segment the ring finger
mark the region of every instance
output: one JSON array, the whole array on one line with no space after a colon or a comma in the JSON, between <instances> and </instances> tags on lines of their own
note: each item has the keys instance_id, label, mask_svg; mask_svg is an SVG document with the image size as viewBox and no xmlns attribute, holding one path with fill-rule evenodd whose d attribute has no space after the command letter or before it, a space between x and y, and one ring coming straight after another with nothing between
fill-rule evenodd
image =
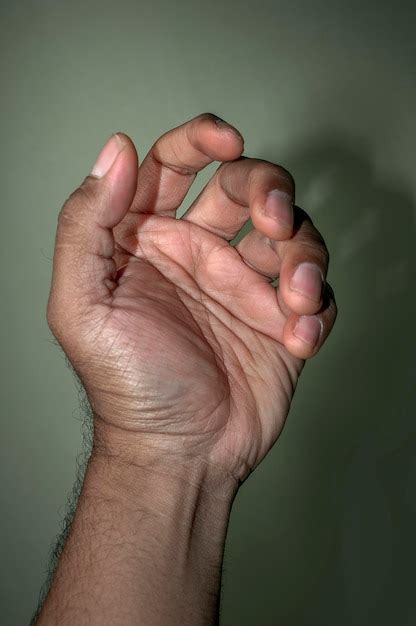
<instances>
[{"instance_id":1,"label":"ring finger","mask_svg":"<svg viewBox=\"0 0 416 626\"><path fill-rule=\"evenodd\" d=\"M329 253L322 237L305 211L299 207L294 206L294 234L289 240L279 241L267 237L256 229L247 234L239 243L236 248L246 263L261 274L269 278L279 277L279 294L288 309L299 314L313 314L320 310L322 304L329 259Z\"/></svg>"}]
</instances>

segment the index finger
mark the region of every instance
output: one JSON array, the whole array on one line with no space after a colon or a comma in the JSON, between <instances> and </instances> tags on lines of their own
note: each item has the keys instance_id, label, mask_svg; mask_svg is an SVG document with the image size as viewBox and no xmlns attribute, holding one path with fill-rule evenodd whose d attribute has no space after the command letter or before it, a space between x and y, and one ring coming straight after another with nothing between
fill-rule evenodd
<instances>
[{"instance_id":1,"label":"index finger","mask_svg":"<svg viewBox=\"0 0 416 626\"><path fill-rule=\"evenodd\" d=\"M236 159L242 154L244 147L243 137L235 128L211 113L204 113L162 135L153 145L139 168L137 189L130 211L142 213L155 213L163 215L173 216L185 197L197 173L213 161L228 161Z\"/></svg>"}]
</instances>

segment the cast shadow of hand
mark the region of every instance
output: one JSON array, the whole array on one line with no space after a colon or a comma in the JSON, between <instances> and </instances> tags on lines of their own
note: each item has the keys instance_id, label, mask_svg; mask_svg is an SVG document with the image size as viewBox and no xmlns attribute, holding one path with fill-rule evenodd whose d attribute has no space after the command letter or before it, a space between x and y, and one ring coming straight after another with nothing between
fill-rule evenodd
<instances>
[{"instance_id":1,"label":"cast shadow of hand","mask_svg":"<svg viewBox=\"0 0 416 626\"><path fill-rule=\"evenodd\" d=\"M335 328L322 352L306 365L286 429L266 463L267 483L264 498L258 499L258 482L250 479L237 514L251 515L245 508L256 497L256 519L274 519L276 540L270 545L270 530L259 536L243 524L241 533L246 544L244 559L264 571L264 578L255 574L258 593L268 612L261 624L285 623L285 626L394 624L408 626L411 612L416 624L413 572L416 518L416 472L415 365L414 359L416 298L412 290L416 284L415 209L410 192L374 171L370 147L335 132L308 142L307 149L294 149L282 164L294 174L298 190L297 203L308 212L327 242L331 257L328 279L335 291L339 312ZM285 477L279 476L279 455L286 456ZM265 150L265 159L279 163L273 149ZM282 481L286 480L293 468L291 491ZM242 602L242 621L251 609ZM281 511L285 502L289 504L289 514ZM270 564L263 564L265 553Z\"/></svg>"}]
</instances>

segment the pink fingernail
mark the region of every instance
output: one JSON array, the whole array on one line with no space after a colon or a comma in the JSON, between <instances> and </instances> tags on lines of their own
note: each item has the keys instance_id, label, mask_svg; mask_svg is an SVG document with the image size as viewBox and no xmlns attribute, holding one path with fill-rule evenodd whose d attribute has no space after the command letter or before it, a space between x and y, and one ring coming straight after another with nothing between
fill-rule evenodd
<instances>
[{"instance_id":1,"label":"pink fingernail","mask_svg":"<svg viewBox=\"0 0 416 626\"><path fill-rule=\"evenodd\" d=\"M297 266L290 283L290 289L316 302L321 300L323 285L323 276L318 266L313 263L305 262Z\"/></svg>"},{"instance_id":2,"label":"pink fingernail","mask_svg":"<svg viewBox=\"0 0 416 626\"><path fill-rule=\"evenodd\" d=\"M274 189L269 192L267 196L263 211L265 215L277 221L281 224L288 226L289 228L293 228L293 201L291 196L287 193L278 189Z\"/></svg>"},{"instance_id":3,"label":"pink fingernail","mask_svg":"<svg viewBox=\"0 0 416 626\"><path fill-rule=\"evenodd\" d=\"M91 175L100 178L104 176L109 170L115 161L118 155L124 147L122 140L118 134L113 134L108 140L100 152L91 172Z\"/></svg>"},{"instance_id":4,"label":"pink fingernail","mask_svg":"<svg viewBox=\"0 0 416 626\"><path fill-rule=\"evenodd\" d=\"M299 318L293 331L293 333L296 337L312 347L315 347L320 337L322 330L323 326L322 321L318 316L308 316L306 315Z\"/></svg>"}]
</instances>

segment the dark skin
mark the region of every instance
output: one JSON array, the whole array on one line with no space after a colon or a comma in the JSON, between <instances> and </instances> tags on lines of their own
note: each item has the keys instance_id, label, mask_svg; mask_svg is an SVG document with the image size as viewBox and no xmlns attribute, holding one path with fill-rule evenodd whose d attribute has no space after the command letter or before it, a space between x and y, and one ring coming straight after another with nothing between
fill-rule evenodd
<instances>
[{"instance_id":1,"label":"dark skin","mask_svg":"<svg viewBox=\"0 0 416 626\"><path fill-rule=\"evenodd\" d=\"M282 430L304 361L319 351L337 318L333 292L325 280L329 256L324 241L305 212L294 204L294 181L285 169L265 161L241 157L244 142L237 130L205 113L161 136L138 168L138 156L131 140L121 132L111 138L92 172L66 202L60 214L48 311L48 321L85 387L94 415L94 445L73 526L38 624L70 623L76 614L77 624L213 624L217 619L222 551L232 502L239 485L267 454ZM183 218L174 217L198 171L214 160L223 163ZM234 248L229 243L250 217L255 228ZM279 289L270 283L279 275ZM116 543L120 551L104 550ZM149 561L149 537L154 544Z\"/></svg>"}]
</instances>

